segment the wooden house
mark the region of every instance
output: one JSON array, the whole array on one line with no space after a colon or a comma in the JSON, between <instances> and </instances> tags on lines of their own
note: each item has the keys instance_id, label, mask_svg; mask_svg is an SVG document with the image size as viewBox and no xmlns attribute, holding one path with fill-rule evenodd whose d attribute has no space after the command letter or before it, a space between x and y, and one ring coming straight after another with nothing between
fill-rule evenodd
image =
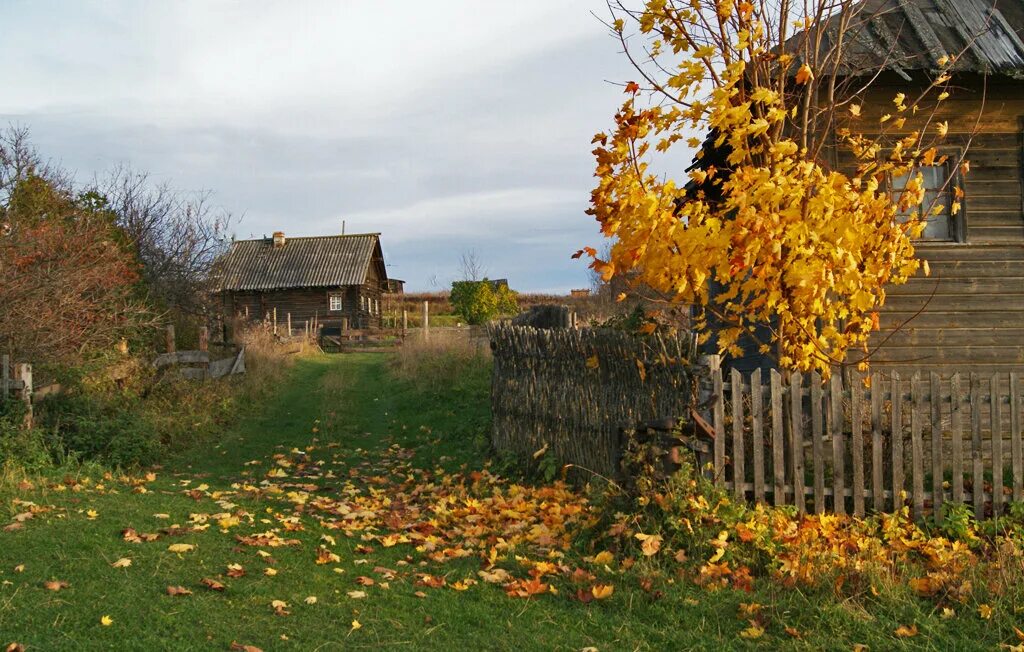
<instances>
[{"instance_id":1,"label":"wooden house","mask_svg":"<svg viewBox=\"0 0 1024 652\"><path fill-rule=\"evenodd\" d=\"M854 128L867 135L883 114L893 112L893 97L901 91L912 99L935 77L943 56L957 55L952 69L951 96L941 104L932 123L948 120L948 134L939 153L949 155L951 167L966 148L971 171L954 182L963 189L960 213L951 216L952 188L941 186L957 170L924 170L928 202L937 195L944 213L931 218L922 238L914 244L919 258L929 261L930 277L920 272L905 285L889 287L878 330L871 340L871 364L874 369L910 369L942 372L994 372L1024 365L1024 110L1024 4L1012 0L868 0L861 4L860 19L847 29L843 39L856 45L847 50L847 74L876 79L858 97L863 115ZM826 163L847 172L854 170L853 155L837 145L827 155ZM751 348L735 366L747 369L768 364ZM706 147L696 166L712 165L717 154ZM908 117L904 132L921 126L922 115ZM838 38L835 27L826 25L825 40Z\"/></svg>"},{"instance_id":2,"label":"wooden house","mask_svg":"<svg viewBox=\"0 0 1024 652\"><path fill-rule=\"evenodd\" d=\"M215 272L215 288L221 298L224 315L261 319L271 318L276 313L279 324L284 322L289 314L294 328L315 319L327 332L344 329L377 329L381 326L382 298L389 285L378 233L312 237L288 237L278 231L270 238L236 241L218 262Z\"/></svg>"}]
</instances>

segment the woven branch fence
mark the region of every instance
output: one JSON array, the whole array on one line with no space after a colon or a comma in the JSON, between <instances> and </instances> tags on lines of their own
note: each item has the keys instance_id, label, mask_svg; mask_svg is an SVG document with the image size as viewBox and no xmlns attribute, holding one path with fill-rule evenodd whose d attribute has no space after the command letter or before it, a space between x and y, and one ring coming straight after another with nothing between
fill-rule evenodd
<instances>
[{"instance_id":1,"label":"woven branch fence","mask_svg":"<svg viewBox=\"0 0 1024 652\"><path fill-rule=\"evenodd\" d=\"M618 476L621 453L620 431L649 420L685 414L692 403L696 368L691 364L695 354L695 343L690 336L666 337L655 335L641 338L609 329L542 329L501 323L490 325L489 332L493 357L492 402L493 423L492 440L493 448L526 458L544 447L562 464L572 464L608 477Z\"/></svg>"}]
</instances>

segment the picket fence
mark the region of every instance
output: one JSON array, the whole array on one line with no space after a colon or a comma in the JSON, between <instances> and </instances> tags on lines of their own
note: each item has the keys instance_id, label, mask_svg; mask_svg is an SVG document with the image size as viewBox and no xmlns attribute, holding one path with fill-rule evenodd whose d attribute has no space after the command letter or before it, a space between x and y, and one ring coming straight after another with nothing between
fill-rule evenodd
<instances>
[{"instance_id":1,"label":"picket fence","mask_svg":"<svg viewBox=\"0 0 1024 652\"><path fill-rule=\"evenodd\" d=\"M1020 374L1016 372L943 377L938 374L915 372L908 378L894 372L863 375L855 371L833 374L826 384L818 374L791 373L785 381L779 371L723 374L718 356L709 356L713 397L711 407L714 430L714 469L716 478L740 499L794 506L800 511L847 513L862 516L868 511L894 511L909 503L916 519L931 511L940 522L944 502L971 504L977 518L1003 514L1009 500L1024 500L1024 461L1022 457L1022 406Z\"/></svg>"}]
</instances>

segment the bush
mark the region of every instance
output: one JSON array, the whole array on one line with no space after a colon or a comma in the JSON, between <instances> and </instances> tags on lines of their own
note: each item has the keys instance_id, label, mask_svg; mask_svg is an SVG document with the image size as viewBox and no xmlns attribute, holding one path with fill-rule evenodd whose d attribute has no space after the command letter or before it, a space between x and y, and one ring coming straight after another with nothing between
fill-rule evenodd
<instances>
[{"instance_id":1,"label":"bush","mask_svg":"<svg viewBox=\"0 0 1024 652\"><path fill-rule=\"evenodd\" d=\"M450 300L455 313L462 316L469 324L482 324L502 314L511 314L517 312L516 294L505 285L497 286L487 279L480 281L461 281L453 282Z\"/></svg>"}]
</instances>

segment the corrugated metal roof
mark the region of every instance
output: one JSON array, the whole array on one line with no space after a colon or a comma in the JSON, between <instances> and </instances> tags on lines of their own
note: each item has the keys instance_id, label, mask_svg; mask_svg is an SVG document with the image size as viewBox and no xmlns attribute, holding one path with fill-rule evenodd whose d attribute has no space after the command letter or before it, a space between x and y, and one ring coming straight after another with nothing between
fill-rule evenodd
<instances>
[{"instance_id":1,"label":"corrugated metal roof","mask_svg":"<svg viewBox=\"0 0 1024 652\"><path fill-rule=\"evenodd\" d=\"M215 273L217 290L247 291L309 287L327 287L364 284L374 253L379 247L379 234L359 234L355 235L286 238L283 246L275 247L272 238L236 241L218 262Z\"/></svg>"},{"instance_id":2,"label":"corrugated metal roof","mask_svg":"<svg viewBox=\"0 0 1024 652\"><path fill-rule=\"evenodd\" d=\"M909 80L908 70L938 70L938 59L946 55L959 57L952 69L963 72L995 73L1024 78L1024 4L1019 0L865 0L858 8L843 36L847 43L844 59L845 74L871 74L880 67L890 68ZM834 19L826 24L823 51L827 51L838 37L838 27Z\"/></svg>"}]
</instances>

